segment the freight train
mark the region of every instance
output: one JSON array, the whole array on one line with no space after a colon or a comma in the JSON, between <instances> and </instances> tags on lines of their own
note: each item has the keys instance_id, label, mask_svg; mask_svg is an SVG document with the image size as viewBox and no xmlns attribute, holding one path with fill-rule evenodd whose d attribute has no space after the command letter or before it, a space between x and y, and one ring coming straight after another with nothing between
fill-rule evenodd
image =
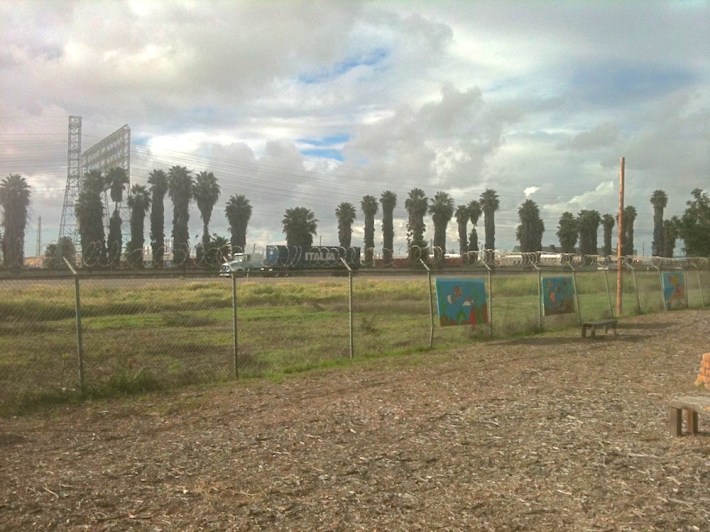
<instances>
[{"instance_id":1,"label":"freight train","mask_svg":"<svg viewBox=\"0 0 710 532\"><path fill-rule=\"evenodd\" d=\"M293 272L309 270L324 270L343 271L347 270L343 260L351 270L357 270L360 266L360 247L354 247L345 248L338 246L302 246L266 245L264 254L258 253L235 253L230 261L223 263L220 269L220 276L230 276L232 272L242 273L259 272L266 276L277 275L275 276L288 275Z\"/></svg>"}]
</instances>

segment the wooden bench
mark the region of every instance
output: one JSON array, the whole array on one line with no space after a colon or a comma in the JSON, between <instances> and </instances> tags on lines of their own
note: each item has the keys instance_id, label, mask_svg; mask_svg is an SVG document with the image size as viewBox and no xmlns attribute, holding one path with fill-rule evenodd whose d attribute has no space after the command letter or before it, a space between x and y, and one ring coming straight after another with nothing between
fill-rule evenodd
<instances>
[{"instance_id":1,"label":"wooden bench","mask_svg":"<svg viewBox=\"0 0 710 532\"><path fill-rule=\"evenodd\" d=\"M597 327L604 328L605 333L608 333L609 328L613 329L615 336L617 333L617 326L618 320L613 318L605 319L583 322L581 325L581 336L586 338L587 329L590 329L591 333L591 337L595 337Z\"/></svg>"},{"instance_id":2,"label":"wooden bench","mask_svg":"<svg viewBox=\"0 0 710 532\"><path fill-rule=\"evenodd\" d=\"M698 412L705 412L710 413L710 395L704 395L700 396L682 396L674 398L671 402L668 410L669 418L669 428L672 436L682 436L682 426L683 412L685 412L687 433L694 435L698 433Z\"/></svg>"}]
</instances>

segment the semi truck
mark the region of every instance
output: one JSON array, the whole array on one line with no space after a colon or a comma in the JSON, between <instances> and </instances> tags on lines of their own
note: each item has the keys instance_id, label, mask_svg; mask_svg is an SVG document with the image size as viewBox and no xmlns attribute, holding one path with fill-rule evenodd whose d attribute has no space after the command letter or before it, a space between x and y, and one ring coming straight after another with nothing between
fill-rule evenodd
<instances>
[{"instance_id":1,"label":"semi truck","mask_svg":"<svg viewBox=\"0 0 710 532\"><path fill-rule=\"evenodd\" d=\"M240 273L259 272L266 276L277 275L288 275L293 272L308 270L320 270L347 271L344 261L351 270L357 270L360 266L360 247L354 247L345 248L338 246L301 246L267 245L264 254L256 253L235 253L230 261L226 262L221 266L220 275L229 276L234 272Z\"/></svg>"},{"instance_id":2,"label":"semi truck","mask_svg":"<svg viewBox=\"0 0 710 532\"><path fill-rule=\"evenodd\" d=\"M233 272L245 274L254 271L262 271L264 260L263 254L259 253L234 253L231 259L221 265L220 272L220 276L230 277Z\"/></svg>"}]
</instances>

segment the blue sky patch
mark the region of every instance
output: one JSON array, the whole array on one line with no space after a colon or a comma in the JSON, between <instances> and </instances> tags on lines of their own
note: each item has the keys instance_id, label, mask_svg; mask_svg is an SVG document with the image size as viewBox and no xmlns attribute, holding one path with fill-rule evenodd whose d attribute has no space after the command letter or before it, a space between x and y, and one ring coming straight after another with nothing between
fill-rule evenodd
<instances>
[{"instance_id":1,"label":"blue sky patch","mask_svg":"<svg viewBox=\"0 0 710 532\"><path fill-rule=\"evenodd\" d=\"M152 136L144 134L142 135L135 135L131 130L131 144L139 146L147 146L152 138Z\"/></svg>"},{"instance_id":2,"label":"blue sky patch","mask_svg":"<svg viewBox=\"0 0 710 532\"><path fill-rule=\"evenodd\" d=\"M298 77L299 81L306 84L312 84L328 82L339 77L360 66L374 66L383 61L388 55L387 51L382 48L377 48L368 55L364 56L347 58L342 61L308 74L303 74Z\"/></svg>"},{"instance_id":3,"label":"blue sky patch","mask_svg":"<svg viewBox=\"0 0 710 532\"><path fill-rule=\"evenodd\" d=\"M331 159L336 160L341 162L344 161L344 157L341 151L337 149L329 148L311 148L300 150L300 153L306 156Z\"/></svg>"},{"instance_id":4,"label":"blue sky patch","mask_svg":"<svg viewBox=\"0 0 710 532\"><path fill-rule=\"evenodd\" d=\"M350 135L343 133L339 133L337 134L331 135L320 138L298 138L296 142L300 143L318 147L324 147L336 145L345 143L350 139Z\"/></svg>"}]
</instances>

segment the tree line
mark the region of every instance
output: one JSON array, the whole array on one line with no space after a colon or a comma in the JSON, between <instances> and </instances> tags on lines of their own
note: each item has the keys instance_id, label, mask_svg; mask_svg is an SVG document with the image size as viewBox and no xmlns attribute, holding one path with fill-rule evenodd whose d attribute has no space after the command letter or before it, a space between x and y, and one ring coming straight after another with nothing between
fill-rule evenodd
<instances>
[{"instance_id":1,"label":"tree line","mask_svg":"<svg viewBox=\"0 0 710 532\"><path fill-rule=\"evenodd\" d=\"M223 207L230 231L229 239L210 232L209 227L221 190L216 176L207 170L194 174L184 166L174 166L166 171L157 168L148 175L147 185L135 184L128 188L129 180L124 168L113 168L104 173L94 169L82 175L75 211L83 264L88 267L116 266L123 260L132 268L143 268L145 217L149 215L152 265L163 268L166 245L165 230L165 197L172 201L172 263L178 265L192 258L188 227L191 202L196 202L202 222L201 242L195 248L195 260L216 266L232 250L246 250L247 228L252 215L252 207L245 195L232 195ZM439 251L434 258L443 261L448 223L454 218L457 225L459 254L479 251L478 223L483 216L483 250L495 250L495 214L501 204L497 192L488 188L475 200L456 206L450 194L440 190L429 199L421 188L412 188L405 199L404 206L407 213L406 236L408 255L412 261L427 257L430 248L424 238L427 213L433 222L433 247ZM672 257L677 238L684 239L686 256L710 256L710 197L700 189L694 189L683 216L663 219L669 196L662 190L655 190L649 199L653 209L653 235L652 252L653 256ZM0 205L3 211L0 236L1 249L4 267L20 267L24 261L24 241L31 196L30 186L21 175L11 174L0 182ZM612 255L612 231L618 221L614 216L593 210L582 210L576 214L564 211L559 220L556 233L562 253L578 253L584 255ZM364 262L373 265L375 246L375 216L382 210L382 255L386 264L392 260L394 241L394 212L398 199L394 192L386 190L378 197L363 195L359 205L364 221ZM300 206L285 210L281 225L288 246L312 246L319 222L311 209ZM528 198L518 208L519 223L515 232L521 252L541 251L545 228L537 203ZM341 202L335 210L340 247L352 247L353 225L357 218L357 208L350 202ZM634 225L637 215L636 207L628 206L623 211L622 255L634 254ZM46 256L57 264L65 257L72 259L76 251L71 238L65 237L47 247ZM130 214L130 240L123 246L120 208L125 195ZM104 227L104 194L110 197L113 207L106 235ZM597 239L600 224L603 230L603 242L600 250Z\"/></svg>"}]
</instances>

